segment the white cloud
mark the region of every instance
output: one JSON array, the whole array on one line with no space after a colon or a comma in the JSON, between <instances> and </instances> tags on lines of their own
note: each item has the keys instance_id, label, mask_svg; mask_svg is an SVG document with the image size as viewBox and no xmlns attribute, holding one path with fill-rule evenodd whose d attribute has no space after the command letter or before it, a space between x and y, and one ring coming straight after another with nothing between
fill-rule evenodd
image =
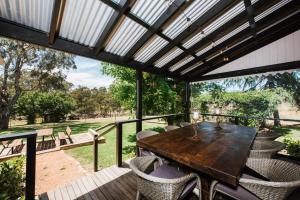
<instances>
[{"instance_id":1,"label":"white cloud","mask_svg":"<svg viewBox=\"0 0 300 200\"><path fill-rule=\"evenodd\" d=\"M85 86L90 88L99 87L107 87L112 84L112 83L114 80L113 78L106 76L101 75L99 71L99 74L96 74L84 72L80 72L72 71L67 74L67 81L73 83L75 87L81 86Z\"/></svg>"}]
</instances>

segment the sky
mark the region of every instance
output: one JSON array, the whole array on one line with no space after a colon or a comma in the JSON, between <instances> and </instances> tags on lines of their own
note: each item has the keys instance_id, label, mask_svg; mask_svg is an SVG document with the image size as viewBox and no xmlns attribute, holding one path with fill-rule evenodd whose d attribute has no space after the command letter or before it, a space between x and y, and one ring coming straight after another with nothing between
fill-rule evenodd
<instances>
[{"instance_id":1,"label":"sky","mask_svg":"<svg viewBox=\"0 0 300 200\"><path fill-rule=\"evenodd\" d=\"M76 56L75 61L77 68L76 70L70 70L64 73L67 75L67 81L72 83L76 89L79 86L83 86L91 88L108 87L114 80L113 78L102 74L101 71L101 63L100 61L87 58L79 56Z\"/></svg>"}]
</instances>

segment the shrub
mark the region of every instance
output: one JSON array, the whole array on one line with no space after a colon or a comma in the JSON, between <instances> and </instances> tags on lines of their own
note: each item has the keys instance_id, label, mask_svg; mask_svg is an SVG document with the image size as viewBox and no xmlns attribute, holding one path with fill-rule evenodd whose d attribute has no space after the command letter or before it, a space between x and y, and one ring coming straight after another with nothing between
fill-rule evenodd
<instances>
[{"instance_id":1,"label":"shrub","mask_svg":"<svg viewBox=\"0 0 300 200\"><path fill-rule=\"evenodd\" d=\"M0 163L0 199L7 200L13 199L17 199L23 196L24 194L24 182L25 178L24 167L24 157L18 157L20 158L13 159Z\"/></svg>"},{"instance_id":2,"label":"shrub","mask_svg":"<svg viewBox=\"0 0 300 200\"><path fill-rule=\"evenodd\" d=\"M137 142L136 138L136 134L135 133L133 134L128 135L127 140L128 142L133 143L135 144L132 144L128 145L124 147L123 148L123 154L134 155L136 150L136 144L135 146L136 140ZM152 128L147 129L145 130L150 130L155 131L161 133L165 132L164 128L160 127L154 127Z\"/></svg>"},{"instance_id":3,"label":"shrub","mask_svg":"<svg viewBox=\"0 0 300 200\"><path fill-rule=\"evenodd\" d=\"M287 137L286 137L283 142L284 142L284 143L286 147L287 152L292 156L299 158L300 158L300 141L296 140L292 140L291 138Z\"/></svg>"}]
</instances>

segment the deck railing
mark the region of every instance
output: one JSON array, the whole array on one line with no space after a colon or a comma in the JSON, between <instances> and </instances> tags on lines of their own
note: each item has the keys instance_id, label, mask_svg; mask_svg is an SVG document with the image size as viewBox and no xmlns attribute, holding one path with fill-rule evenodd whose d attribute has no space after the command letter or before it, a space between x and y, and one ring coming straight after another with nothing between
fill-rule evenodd
<instances>
[{"instance_id":1,"label":"deck railing","mask_svg":"<svg viewBox=\"0 0 300 200\"><path fill-rule=\"evenodd\" d=\"M27 139L26 160L26 166L25 195L25 199L28 200L33 200L35 196L35 186L36 156L36 139L37 135L34 131L33 133L22 133L10 134L0 135L0 141L4 141L18 139L26 138Z\"/></svg>"},{"instance_id":2,"label":"deck railing","mask_svg":"<svg viewBox=\"0 0 300 200\"><path fill-rule=\"evenodd\" d=\"M238 125L240 121L240 119L248 119L265 120L282 121L296 122L300 122L300 119L293 119L279 118L263 117L247 116L242 116L230 115L218 114L204 113L200 113L200 115L205 116L210 116L214 117L214 116L218 117L217 116L221 117L230 118L234 119L234 123Z\"/></svg>"}]
</instances>

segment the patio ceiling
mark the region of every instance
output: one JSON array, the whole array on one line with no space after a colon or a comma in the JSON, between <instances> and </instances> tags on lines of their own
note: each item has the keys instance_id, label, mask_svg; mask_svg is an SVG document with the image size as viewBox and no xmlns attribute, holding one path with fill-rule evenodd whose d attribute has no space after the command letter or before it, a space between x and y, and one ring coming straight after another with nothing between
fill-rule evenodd
<instances>
[{"instance_id":1,"label":"patio ceiling","mask_svg":"<svg viewBox=\"0 0 300 200\"><path fill-rule=\"evenodd\" d=\"M210 0L118 0L9 0L0 0L0 35L83 56L128 67L185 81L197 81L206 79L214 79L214 74L209 73L258 49L299 30L300 24L300 5L298 0ZM222 77L231 76L238 73L242 70L248 70L247 73L255 73L258 67L260 71L266 72L281 68L276 62L274 65L247 67L241 67L227 73L222 73ZM293 60L284 64L284 70L294 69L299 66L299 60Z\"/></svg>"}]
</instances>

